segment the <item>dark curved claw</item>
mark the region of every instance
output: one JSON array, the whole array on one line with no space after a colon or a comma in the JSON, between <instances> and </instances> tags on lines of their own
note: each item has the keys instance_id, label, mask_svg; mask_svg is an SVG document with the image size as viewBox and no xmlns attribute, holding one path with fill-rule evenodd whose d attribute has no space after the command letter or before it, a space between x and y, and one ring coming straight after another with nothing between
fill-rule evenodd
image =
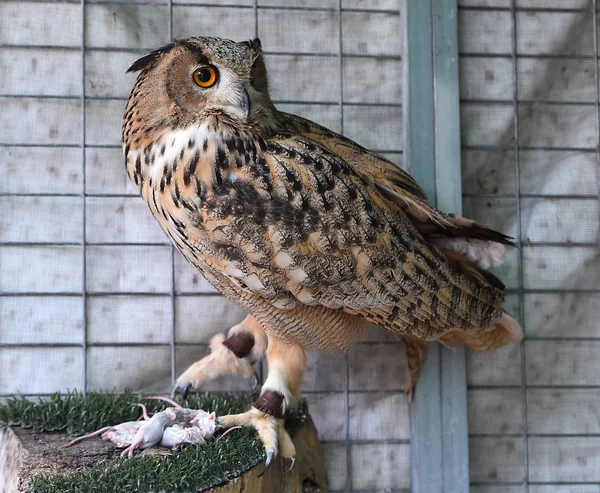
<instances>
[{"instance_id":1,"label":"dark curved claw","mask_svg":"<svg viewBox=\"0 0 600 493\"><path fill-rule=\"evenodd\" d=\"M223 417L217 417L216 420L216 425L215 430L221 430L225 429L225 425L223 425L222 418Z\"/></svg>"},{"instance_id":2,"label":"dark curved claw","mask_svg":"<svg viewBox=\"0 0 600 493\"><path fill-rule=\"evenodd\" d=\"M182 399L185 400L190 390L193 386L192 382L189 382L183 387L182 392Z\"/></svg>"},{"instance_id":3,"label":"dark curved claw","mask_svg":"<svg viewBox=\"0 0 600 493\"><path fill-rule=\"evenodd\" d=\"M285 473L289 472L294 468L296 460L296 456L295 455L291 457L291 465L284 471Z\"/></svg>"},{"instance_id":4,"label":"dark curved claw","mask_svg":"<svg viewBox=\"0 0 600 493\"><path fill-rule=\"evenodd\" d=\"M258 373L255 370L252 377L253 377L254 382L253 380L253 385L251 390L254 391L259 386L260 380Z\"/></svg>"},{"instance_id":5,"label":"dark curved claw","mask_svg":"<svg viewBox=\"0 0 600 493\"><path fill-rule=\"evenodd\" d=\"M267 470L270 466L272 462L275 455L276 454L272 451L268 451L265 463L265 467L264 469L258 477L260 477L264 475Z\"/></svg>"}]
</instances>

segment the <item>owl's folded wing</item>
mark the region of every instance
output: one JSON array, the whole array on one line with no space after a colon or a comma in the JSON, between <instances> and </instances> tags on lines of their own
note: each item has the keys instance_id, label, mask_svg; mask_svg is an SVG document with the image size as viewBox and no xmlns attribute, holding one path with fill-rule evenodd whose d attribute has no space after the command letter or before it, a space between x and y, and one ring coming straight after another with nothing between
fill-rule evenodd
<instances>
[{"instance_id":1,"label":"owl's folded wing","mask_svg":"<svg viewBox=\"0 0 600 493\"><path fill-rule=\"evenodd\" d=\"M419 199L426 200L427 196L411 176L395 164L381 156L372 152L353 141L341 135L311 121L295 115L284 114L289 126L293 127L299 134L316 142L343 159L354 169L357 174L370 183L376 183L397 193Z\"/></svg>"},{"instance_id":2,"label":"owl's folded wing","mask_svg":"<svg viewBox=\"0 0 600 493\"><path fill-rule=\"evenodd\" d=\"M426 202L427 196L410 175L394 164L382 157L368 150L351 140L315 123L297 116L285 114L290 124L298 133L318 143L334 154L339 156L368 184L376 188L382 195L401 206L418 230L428 241L449 249L464 256L484 269L502 264L504 251L502 244L515 246L511 238L466 218L452 214L448 214L431 206Z\"/></svg>"},{"instance_id":3,"label":"owl's folded wing","mask_svg":"<svg viewBox=\"0 0 600 493\"><path fill-rule=\"evenodd\" d=\"M355 142L320 125L295 115L285 116L300 134L314 141L345 160L355 173L368 183L378 189L383 195L399 204L412 219L419 231L428 237L437 233L442 236L476 238L512 245L509 237L469 220L453 214L447 214L430 206L426 201L428 197L410 175L393 163L361 146Z\"/></svg>"},{"instance_id":4,"label":"owl's folded wing","mask_svg":"<svg viewBox=\"0 0 600 493\"><path fill-rule=\"evenodd\" d=\"M261 143L256 165L249 170L240 169L223 182L220 198L207 202L203 209L203 223L211 242L210 250L202 251L206 262L240 288L261 296L280 309L292 308L299 303L346 310L393 330L410 326L423 336L440 333L449 328L474 329L489 326L501 313L503 286L496 278L475 268L468 269L427 242L415 226L409 211L374 183L364 178L349 162L312 139L300 136L279 137Z\"/></svg>"}]
</instances>

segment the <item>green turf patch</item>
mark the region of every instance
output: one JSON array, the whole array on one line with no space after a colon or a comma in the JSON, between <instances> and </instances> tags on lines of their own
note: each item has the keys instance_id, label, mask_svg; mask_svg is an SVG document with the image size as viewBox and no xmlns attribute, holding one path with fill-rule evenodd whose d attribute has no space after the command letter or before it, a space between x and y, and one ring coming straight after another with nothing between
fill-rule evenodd
<instances>
[{"instance_id":1,"label":"green turf patch","mask_svg":"<svg viewBox=\"0 0 600 493\"><path fill-rule=\"evenodd\" d=\"M98 493L111 493L124 491L149 492L199 492L223 483L245 472L263 460L264 450L256 431L250 428L244 428L228 435L219 441L212 439L201 445L189 446L179 452L160 458L147 456L126 460L105 460L91 468L71 474L54 476L37 476L32 479L31 491L35 493L93 492ZM88 393L86 400L81 393L74 392L66 395L54 394L50 398L31 401L22 397L15 397L0 405L0 427L17 426L32 428L37 431L65 431L72 434L85 434L105 426L137 419L141 411L135 404L141 402L147 403L149 413L163 410L168 404L142 400L140 395L127 391L121 394ZM220 394L216 395L193 395L181 403L185 407L200 409L220 415L245 412L256 398L258 394L245 394L237 396ZM286 420L286 426L292 435L309 419L306 401L301 401L299 408Z\"/></svg>"}]
</instances>

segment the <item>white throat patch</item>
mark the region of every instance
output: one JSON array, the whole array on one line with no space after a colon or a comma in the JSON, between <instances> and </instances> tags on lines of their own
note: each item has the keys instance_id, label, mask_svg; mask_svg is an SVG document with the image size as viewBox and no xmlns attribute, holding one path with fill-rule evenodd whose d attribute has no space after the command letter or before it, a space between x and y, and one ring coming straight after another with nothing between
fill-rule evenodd
<instances>
[{"instance_id":1,"label":"white throat patch","mask_svg":"<svg viewBox=\"0 0 600 493\"><path fill-rule=\"evenodd\" d=\"M161 145L165 145L165 153L160 159L156 159L149 169L147 169L147 174L155 182L160 179L163 165L171 166L179 157L182 151L188 149L192 151L197 148L201 148L205 140L210 140L213 132L209 129L208 124L204 123L199 125L195 125L187 128L173 131L159 140L157 144L158 149ZM190 141L195 142L191 148L189 146Z\"/></svg>"}]
</instances>

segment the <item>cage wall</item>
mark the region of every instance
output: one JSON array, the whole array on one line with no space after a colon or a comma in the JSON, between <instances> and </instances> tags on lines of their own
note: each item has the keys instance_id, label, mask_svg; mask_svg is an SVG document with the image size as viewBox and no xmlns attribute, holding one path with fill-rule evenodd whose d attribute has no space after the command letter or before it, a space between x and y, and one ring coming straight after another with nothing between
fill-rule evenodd
<instances>
[{"instance_id":1,"label":"cage wall","mask_svg":"<svg viewBox=\"0 0 600 493\"><path fill-rule=\"evenodd\" d=\"M129 388L165 392L188 365L205 355L210 338L241 320L245 314L223 298L173 250L127 177L119 144L124 104L135 76L124 72L137 57L178 37L210 35L242 40L260 36L265 51L272 97L279 109L308 117L402 164L401 52L402 28L399 0L335 0L315 1L239 0L211 2L156 1L83 1L0 2L0 207L4 212L0 217L0 394L36 395L71 389L101 390ZM400 342L376 329L350 356L311 356L302 391L308 398L324 446L332 491L408 491L410 487L409 409L403 392L404 352ZM249 390L250 383L226 377L204 387L208 390Z\"/></svg>"},{"instance_id":2,"label":"cage wall","mask_svg":"<svg viewBox=\"0 0 600 493\"><path fill-rule=\"evenodd\" d=\"M600 369L598 365L600 287L598 181L598 47L596 2L587 0L462 0L459 21L462 113L464 214L518 238L521 249L508 251L507 262L498 272L508 287L508 310L519 316L527 336L521 346L513 344L489 354L470 354L468 361L468 396L472 493L590 493L600 491L598 452L600 445L599 399Z\"/></svg>"}]
</instances>

